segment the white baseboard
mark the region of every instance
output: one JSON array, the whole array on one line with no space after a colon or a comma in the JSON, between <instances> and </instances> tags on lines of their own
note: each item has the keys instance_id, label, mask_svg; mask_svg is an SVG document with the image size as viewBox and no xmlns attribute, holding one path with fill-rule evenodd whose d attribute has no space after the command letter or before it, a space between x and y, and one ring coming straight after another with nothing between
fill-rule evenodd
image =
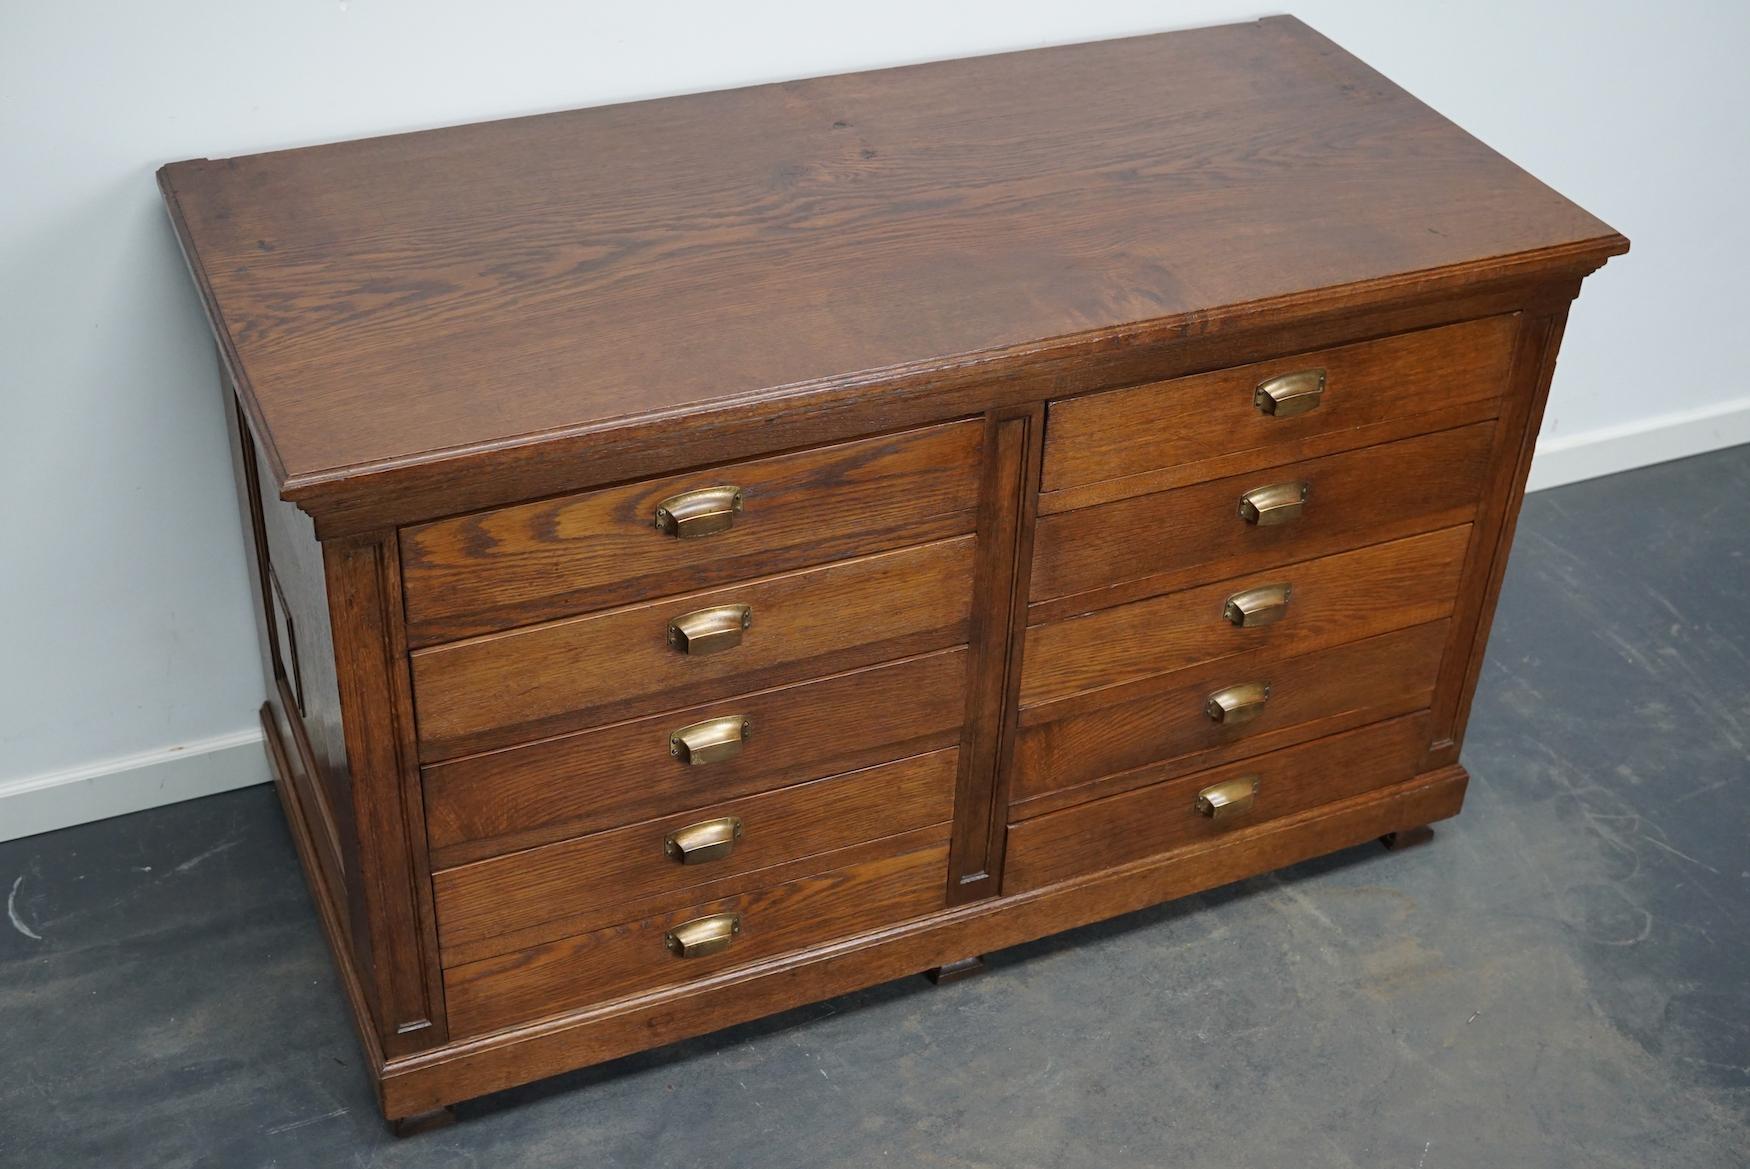
<instances>
[{"instance_id":1,"label":"white baseboard","mask_svg":"<svg viewBox=\"0 0 1750 1169\"><path fill-rule=\"evenodd\" d=\"M179 746L95 761L73 768L0 782L0 842L270 781L262 733L256 728L216 736Z\"/></svg>"},{"instance_id":2,"label":"white baseboard","mask_svg":"<svg viewBox=\"0 0 1750 1169\"><path fill-rule=\"evenodd\" d=\"M1695 410L1681 411L1539 442L1530 472L1527 490L1534 491L1634 469L1750 442L1750 396Z\"/></svg>"},{"instance_id":3,"label":"white baseboard","mask_svg":"<svg viewBox=\"0 0 1750 1169\"><path fill-rule=\"evenodd\" d=\"M0 840L13 839L265 782L270 779L261 733L251 728L180 746L98 761L76 768L0 782ZM1750 442L1750 397L1707 408L1667 414L1633 423L1601 428L1539 443L1530 474L1527 490L1540 490Z\"/></svg>"}]
</instances>

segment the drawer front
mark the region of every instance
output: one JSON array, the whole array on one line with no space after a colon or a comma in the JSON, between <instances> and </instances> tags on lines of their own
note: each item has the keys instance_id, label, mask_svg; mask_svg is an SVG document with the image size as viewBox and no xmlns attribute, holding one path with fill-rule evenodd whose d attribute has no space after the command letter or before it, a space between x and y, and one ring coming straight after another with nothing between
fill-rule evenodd
<instances>
[{"instance_id":1,"label":"drawer front","mask_svg":"<svg viewBox=\"0 0 1750 1169\"><path fill-rule=\"evenodd\" d=\"M953 649L816 681L761 692L428 767L423 770L427 830L434 867L441 868L864 767L956 743L965 704L966 649ZM719 719L741 720L746 735L737 755L700 764L676 757L670 738L683 728L708 727Z\"/></svg>"},{"instance_id":2,"label":"drawer front","mask_svg":"<svg viewBox=\"0 0 1750 1169\"><path fill-rule=\"evenodd\" d=\"M1518 319L1506 315L1198 375L1053 402L1048 409L1042 489L1050 492L1246 450L1259 450L1267 463L1269 448L1288 446L1317 435L1354 430L1462 403L1496 400L1505 392ZM1314 408L1294 414L1290 405L1269 414L1254 402L1260 386L1279 378L1322 370L1324 380ZM1352 446L1368 442L1363 435Z\"/></svg>"},{"instance_id":3,"label":"drawer front","mask_svg":"<svg viewBox=\"0 0 1750 1169\"><path fill-rule=\"evenodd\" d=\"M1209 840L1232 830L1254 826L1412 778L1427 744L1427 714L1415 714L1076 806L1014 824L1009 828L1003 893L1024 891ZM1198 794L1222 783L1258 779L1249 809L1232 806L1213 818L1198 809Z\"/></svg>"},{"instance_id":4,"label":"drawer front","mask_svg":"<svg viewBox=\"0 0 1750 1169\"><path fill-rule=\"evenodd\" d=\"M764 959L867 932L928 914L943 907L948 851L945 828L920 841L915 833L903 851L768 887L652 913L593 932L451 968L445 972L445 1000L452 1037L471 1036L626 995L681 984ZM709 954L680 958L669 948L668 935L679 928L723 915L735 915L736 929L725 948Z\"/></svg>"},{"instance_id":5,"label":"drawer front","mask_svg":"<svg viewBox=\"0 0 1750 1169\"><path fill-rule=\"evenodd\" d=\"M969 532L974 528L983 425L969 421L784 455L405 528L400 540L410 644L424 644L700 588ZM659 505L674 497L716 487L735 488L741 498L728 528L697 538L666 534L654 522Z\"/></svg>"},{"instance_id":6,"label":"drawer front","mask_svg":"<svg viewBox=\"0 0 1750 1169\"><path fill-rule=\"evenodd\" d=\"M440 947L448 950L550 924L558 936L613 923L618 907L643 898L669 899L664 908L684 905L698 899L687 891L706 884L724 885L713 895L725 895L756 886L762 869L947 821L951 817L958 750L948 749L847 774L436 872L433 877ZM740 832L728 854L685 864L670 855L668 839L696 825L729 818L740 821Z\"/></svg>"},{"instance_id":7,"label":"drawer front","mask_svg":"<svg viewBox=\"0 0 1750 1169\"><path fill-rule=\"evenodd\" d=\"M1010 794L1015 817L1033 814L1025 803L1046 797L1087 798L1078 789L1090 784L1101 795L1112 789L1098 781L1138 768L1149 768L1141 783L1197 770L1228 759L1242 758L1428 707L1450 624L1438 621L1303 655L1284 657L1268 652L1245 654L1029 710L1022 721ZM1233 709L1224 711L1215 696L1226 698ZM1173 760L1170 769L1147 766ZM1223 719L1211 717L1212 701Z\"/></svg>"},{"instance_id":8,"label":"drawer front","mask_svg":"<svg viewBox=\"0 0 1750 1169\"><path fill-rule=\"evenodd\" d=\"M1471 521L1485 484L1496 424L1488 422L1152 494L1039 518L1031 593L1034 602L1089 593L1128 582L1145 595ZM1106 599L1096 595L1085 598L1089 608Z\"/></svg>"},{"instance_id":9,"label":"drawer front","mask_svg":"<svg viewBox=\"0 0 1750 1169\"><path fill-rule=\"evenodd\" d=\"M426 761L710 700L962 643L967 639L975 538L967 536L743 584L420 650L411 655L421 756ZM733 647L706 654L681 652L670 640L669 625L693 614L725 610L745 605L750 624Z\"/></svg>"},{"instance_id":10,"label":"drawer front","mask_svg":"<svg viewBox=\"0 0 1750 1169\"><path fill-rule=\"evenodd\" d=\"M1290 656L1445 618L1453 609L1471 528L1462 526L1309 561L1027 629L1022 677L1021 706L1027 707L1243 653L1263 651ZM1228 603L1248 591L1282 585L1290 588L1284 615L1272 624L1236 626L1225 616Z\"/></svg>"}]
</instances>

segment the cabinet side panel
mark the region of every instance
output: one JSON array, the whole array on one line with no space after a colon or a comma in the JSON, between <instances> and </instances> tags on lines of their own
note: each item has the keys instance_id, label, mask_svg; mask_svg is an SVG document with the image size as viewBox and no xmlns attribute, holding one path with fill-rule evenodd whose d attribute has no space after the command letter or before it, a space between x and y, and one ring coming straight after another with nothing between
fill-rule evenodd
<instances>
[{"instance_id":1,"label":"cabinet side panel","mask_svg":"<svg viewBox=\"0 0 1750 1169\"><path fill-rule=\"evenodd\" d=\"M358 950L364 938L358 926L357 835L351 812L350 783L342 733L320 546L307 516L262 489L272 478L227 382L227 419L230 428L267 693L264 713L280 742L287 782L297 786L321 880L335 903L336 916L355 963L369 958Z\"/></svg>"},{"instance_id":2,"label":"cabinet side panel","mask_svg":"<svg viewBox=\"0 0 1750 1169\"><path fill-rule=\"evenodd\" d=\"M1506 402L1497 424L1490 473L1466 558L1462 584L1433 701L1432 742L1422 766L1431 770L1458 762L1465 723L1476 686L1553 375L1555 358L1564 330L1570 301L1563 299L1554 307L1522 312Z\"/></svg>"}]
</instances>

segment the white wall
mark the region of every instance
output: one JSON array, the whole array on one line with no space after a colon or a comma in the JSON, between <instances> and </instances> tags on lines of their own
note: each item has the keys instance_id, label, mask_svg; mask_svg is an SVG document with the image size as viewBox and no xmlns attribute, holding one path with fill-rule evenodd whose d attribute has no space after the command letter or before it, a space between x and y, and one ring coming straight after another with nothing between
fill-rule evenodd
<instances>
[{"instance_id":1,"label":"white wall","mask_svg":"<svg viewBox=\"0 0 1750 1169\"><path fill-rule=\"evenodd\" d=\"M158 163L545 110L1254 17L1272 10L1258 3L1004 0L816 4L675 2L663 5L415 0L161 0L157 4L0 1L0 497L5 553L0 579L0 839L263 777L252 733L259 677L210 343L151 181ZM1298 14L1630 236L1636 249L1592 281L1572 322L1537 472L1542 480L1579 476L1750 438L1750 332L1743 327L1749 89L1750 4L1693 0L1595 2L1304 0Z\"/></svg>"}]
</instances>

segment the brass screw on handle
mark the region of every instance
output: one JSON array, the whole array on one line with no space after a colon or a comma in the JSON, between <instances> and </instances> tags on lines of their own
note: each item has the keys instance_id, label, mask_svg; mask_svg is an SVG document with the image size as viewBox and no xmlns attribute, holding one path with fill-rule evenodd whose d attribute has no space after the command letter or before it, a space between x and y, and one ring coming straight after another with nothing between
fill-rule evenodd
<instances>
[{"instance_id":1,"label":"brass screw on handle","mask_svg":"<svg viewBox=\"0 0 1750 1169\"><path fill-rule=\"evenodd\" d=\"M666 498L656 506L653 520L656 530L678 539L690 539L712 535L732 529L737 514L743 510L743 492L733 484L694 490Z\"/></svg>"}]
</instances>

